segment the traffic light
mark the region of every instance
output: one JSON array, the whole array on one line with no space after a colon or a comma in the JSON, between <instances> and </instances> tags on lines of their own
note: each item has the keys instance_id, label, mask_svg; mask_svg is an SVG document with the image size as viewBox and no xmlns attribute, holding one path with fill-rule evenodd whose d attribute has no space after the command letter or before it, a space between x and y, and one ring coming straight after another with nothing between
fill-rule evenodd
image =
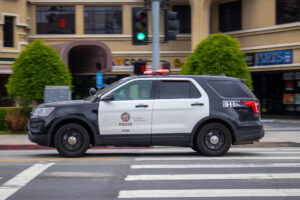
<instances>
[{"instance_id":1,"label":"traffic light","mask_svg":"<svg viewBox=\"0 0 300 200\"><path fill-rule=\"evenodd\" d=\"M134 64L134 74L139 75L143 75L146 70L147 70L147 67L146 62L140 61L136 62Z\"/></svg>"},{"instance_id":2,"label":"traffic light","mask_svg":"<svg viewBox=\"0 0 300 200\"><path fill-rule=\"evenodd\" d=\"M176 37L179 32L179 26L180 28L179 22L177 18L178 13L176 12L165 10L165 41L172 40L176 40Z\"/></svg>"},{"instance_id":3,"label":"traffic light","mask_svg":"<svg viewBox=\"0 0 300 200\"><path fill-rule=\"evenodd\" d=\"M141 7L134 7L136 8L132 8L132 41L133 45L148 45L148 17L147 8Z\"/></svg>"}]
</instances>

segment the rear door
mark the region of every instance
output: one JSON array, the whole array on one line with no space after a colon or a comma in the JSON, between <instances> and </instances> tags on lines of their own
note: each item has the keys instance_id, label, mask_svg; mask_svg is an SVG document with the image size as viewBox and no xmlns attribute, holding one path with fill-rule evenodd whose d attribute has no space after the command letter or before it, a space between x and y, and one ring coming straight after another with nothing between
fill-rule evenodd
<instances>
[{"instance_id":1,"label":"rear door","mask_svg":"<svg viewBox=\"0 0 300 200\"><path fill-rule=\"evenodd\" d=\"M194 79L185 78L177 79L179 78L173 79L170 78L166 79L161 78L156 81L156 94L153 107L152 134L152 144L160 144L166 142L171 142L173 136L179 139L188 140L189 136L197 122L203 118L209 116L209 102L208 97L206 93Z\"/></svg>"}]
</instances>

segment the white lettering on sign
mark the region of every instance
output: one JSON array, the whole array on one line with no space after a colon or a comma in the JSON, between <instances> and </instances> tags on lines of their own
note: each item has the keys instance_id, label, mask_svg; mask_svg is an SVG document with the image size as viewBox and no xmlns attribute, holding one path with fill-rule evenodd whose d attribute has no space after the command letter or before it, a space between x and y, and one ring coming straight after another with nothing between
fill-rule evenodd
<instances>
[{"instance_id":1,"label":"white lettering on sign","mask_svg":"<svg viewBox=\"0 0 300 200\"><path fill-rule=\"evenodd\" d=\"M233 107L239 107L240 106L239 102L240 104L240 100L223 100L223 106L224 108Z\"/></svg>"}]
</instances>

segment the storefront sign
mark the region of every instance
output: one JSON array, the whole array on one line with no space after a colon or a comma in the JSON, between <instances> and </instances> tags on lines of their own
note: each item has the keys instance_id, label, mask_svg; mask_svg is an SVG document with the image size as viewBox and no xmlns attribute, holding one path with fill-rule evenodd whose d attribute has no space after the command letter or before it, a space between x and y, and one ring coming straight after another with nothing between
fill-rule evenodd
<instances>
[{"instance_id":1,"label":"storefront sign","mask_svg":"<svg viewBox=\"0 0 300 200\"><path fill-rule=\"evenodd\" d=\"M289 64L293 63L293 50L280 50L282 51L278 51L264 52L256 53L256 65L268 65L285 64Z\"/></svg>"},{"instance_id":2,"label":"storefront sign","mask_svg":"<svg viewBox=\"0 0 300 200\"><path fill-rule=\"evenodd\" d=\"M248 66L255 66L255 53L248 53L244 56L246 57L246 62Z\"/></svg>"}]
</instances>

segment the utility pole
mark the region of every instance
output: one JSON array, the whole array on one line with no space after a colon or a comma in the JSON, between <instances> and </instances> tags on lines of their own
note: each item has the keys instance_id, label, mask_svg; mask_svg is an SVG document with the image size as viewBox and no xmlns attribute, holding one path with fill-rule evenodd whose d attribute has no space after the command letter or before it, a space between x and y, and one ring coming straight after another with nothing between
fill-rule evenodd
<instances>
[{"instance_id":1,"label":"utility pole","mask_svg":"<svg viewBox=\"0 0 300 200\"><path fill-rule=\"evenodd\" d=\"M160 67L160 0L152 0L151 4L152 10L152 70L158 70Z\"/></svg>"}]
</instances>

